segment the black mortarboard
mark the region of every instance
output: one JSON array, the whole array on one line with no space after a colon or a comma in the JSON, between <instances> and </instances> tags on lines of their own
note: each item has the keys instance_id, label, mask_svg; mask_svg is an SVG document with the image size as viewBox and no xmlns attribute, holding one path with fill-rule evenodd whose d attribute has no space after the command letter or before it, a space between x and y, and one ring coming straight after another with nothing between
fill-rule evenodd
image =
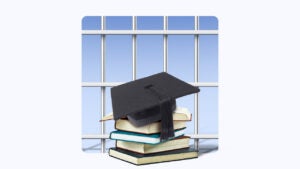
<instances>
[{"instance_id":1,"label":"black mortarboard","mask_svg":"<svg viewBox=\"0 0 300 169\"><path fill-rule=\"evenodd\" d=\"M198 88L191 85L167 73L163 72L147 77L143 78L133 81L111 88L111 94L113 111L113 115L115 120L122 118L127 117L131 123L137 126L141 126L146 125L153 122L161 120L161 141L165 141L169 138L174 136L173 122L173 118L172 113L176 107L176 103L175 99L189 94L196 93L200 91Z\"/></svg>"}]
</instances>

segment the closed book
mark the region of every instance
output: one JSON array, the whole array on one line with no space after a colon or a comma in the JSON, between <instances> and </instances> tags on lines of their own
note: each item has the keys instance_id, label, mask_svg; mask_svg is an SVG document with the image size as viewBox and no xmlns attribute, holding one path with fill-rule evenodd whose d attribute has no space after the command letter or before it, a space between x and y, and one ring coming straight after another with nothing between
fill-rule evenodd
<instances>
[{"instance_id":1,"label":"closed book","mask_svg":"<svg viewBox=\"0 0 300 169\"><path fill-rule=\"evenodd\" d=\"M169 151L157 153L149 154L142 154L118 148L110 148L109 153L110 156L134 164L139 165L155 163L172 161L179 160L195 158L197 158L199 153L192 148L187 148Z\"/></svg>"},{"instance_id":2,"label":"closed book","mask_svg":"<svg viewBox=\"0 0 300 169\"><path fill-rule=\"evenodd\" d=\"M161 152L173 150L178 149L185 148L189 147L189 141L190 137L184 136L182 136L175 139L164 142L160 144L156 144L156 145L142 143L130 142L118 140L116 142L116 147L128 150L139 153L143 154L147 154Z\"/></svg>"},{"instance_id":3,"label":"closed book","mask_svg":"<svg viewBox=\"0 0 300 169\"><path fill-rule=\"evenodd\" d=\"M115 128L119 130L134 132L140 133L147 134L159 133L161 130L161 126L160 122L155 122L144 126L138 127L134 126L129 120L125 119L120 119L115 122ZM186 127L186 121L174 121L173 126L174 126L174 130L184 128Z\"/></svg>"},{"instance_id":4,"label":"closed book","mask_svg":"<svg viewBox=\"0 0 300 169\"><path fill-rule=\"evenodd\" d=\"M123 131L119 130L118 130L110 133L110 139L117 140L121 140L126 141L143 143L152 144L156 144L161 143L160 134L161 133L151 134L144 134L132 132ZM183 135L184 134L185 128L181 129L175 130L174 135L174 137L169 139L169 140Z\"/></svg>"}]
</instances>

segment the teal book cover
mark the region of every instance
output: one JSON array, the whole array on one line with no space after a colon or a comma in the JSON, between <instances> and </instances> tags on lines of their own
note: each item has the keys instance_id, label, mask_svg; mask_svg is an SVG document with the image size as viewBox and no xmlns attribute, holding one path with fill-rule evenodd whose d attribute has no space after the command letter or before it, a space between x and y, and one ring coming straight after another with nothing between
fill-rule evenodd
<instances>
[{"instance_id":1,"label":"teal book cover","mask_svg":"<svg viewBox=\"0 0 300 169\"><path fill-rule=\"evenodd\" d=\"M160 133L152 134L144 134L132 132L118 130L110 133L110 139L115 140L120 140L125 141L142 143L151 144L158 144L163 142L160 139ZM185 129L187 128L183 128L181 129L175 130L175 136L172 138L169 139L173 139L181 136L184 135Z\"/></svg>"}]
</instances>

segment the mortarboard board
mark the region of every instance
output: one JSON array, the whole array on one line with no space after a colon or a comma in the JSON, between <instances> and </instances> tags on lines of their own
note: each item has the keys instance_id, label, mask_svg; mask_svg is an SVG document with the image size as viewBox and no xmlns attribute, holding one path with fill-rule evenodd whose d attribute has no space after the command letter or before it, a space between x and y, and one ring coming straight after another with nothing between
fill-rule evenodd
<instances>
[{"instance_id":1,"label":"mortarboard board","mask_svg":"<svg viewBox=\"0 0 300 169\"><path fill-rule=\"evenodd\" d=\"M111 94L113 111L113 115L115 120L122 118L127 117L131 123L137 126L141 126L146 125L153 122L161 120L161 141L165 141L169 138L174 136L173 121L172 113L176 107L176 101L175 99L189 94L196 93L200 91L198 88L191 85L167 73L164 72L156 74L136 80L117 86L111 88Z\"/></svg>"}]
</instances>

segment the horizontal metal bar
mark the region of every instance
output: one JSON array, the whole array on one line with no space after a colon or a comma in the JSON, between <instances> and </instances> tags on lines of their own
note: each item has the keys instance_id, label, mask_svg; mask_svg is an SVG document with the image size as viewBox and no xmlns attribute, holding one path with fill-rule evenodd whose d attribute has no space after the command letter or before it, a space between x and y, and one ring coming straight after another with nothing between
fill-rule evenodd
<instances>
[{"instance_id":1,"label":"horizontal metal bar","mask_svg":"<svg viewBox=\"0 0 300 169\"><path fill-rule=\"evenodd\" d=\"M123 82L82 82L82 87L112 87L117 86L125 83Z\"/></svg>"},{"instance_id":2,"label":"horizontal metal bar","mask_svg":"<svg viewBox=\"0 0 300 169\"><path fill-rule=\"evenodd\" d=\"M82 82L81 86L84 87L112 87L117 86L125 83L123 82ZM216 82L192 82L188 83L190 84L197 87L218 87L218 83Z\"/></svg>"},{"instance_id":3,"label":"horizontal metal bar","mask_svg":"<svg viewBox=\"0 0 300 169\"><path fill-rule=\"evenodd\" d=\"M192 134L186 134L186 136L188 136L192 138L193 139L218 139L218 135L216 134L196 134L198 135Z\"/></svg>"},{"instance_id":4,"label":"horizontal metal bar","mask_svg":"<svg viewBox=\"0 0 300 169\"><path fill-rule=\"evenodd\" d=\"M137 35L135 34L144 35L193 35L197 34L208 35L216 35L218 34L218 30L82 30L82 34L85 35L95 35L99 34L106 35Z\"/></svg>"},{"instance_id":5,"label":"horizontal metal bar","mask_svg":"<svg viewBox=\"0 0 300 169\"><path fill-rule=\"evenodd\" d=\"M109 135L105 134L107 135L95 134L85 134L87 135L82 135L82 139L109 139Z\"/></svg>"},{"instance_id":6,"label":"horizontal metal bar","mask_svg":"<svg viewBox=\"0 0 300 169\"><path fill-rule=\"evenodd\" d=\"M192 134L186 134L186 136L188 136L192 138L193 139L218 139L218 135L216 134L200 134L196 135ZM109 139L109 135L92 134L91 134L87 134L89 135L82 135L82 139Z\"/></svg>"}]
</instances>

